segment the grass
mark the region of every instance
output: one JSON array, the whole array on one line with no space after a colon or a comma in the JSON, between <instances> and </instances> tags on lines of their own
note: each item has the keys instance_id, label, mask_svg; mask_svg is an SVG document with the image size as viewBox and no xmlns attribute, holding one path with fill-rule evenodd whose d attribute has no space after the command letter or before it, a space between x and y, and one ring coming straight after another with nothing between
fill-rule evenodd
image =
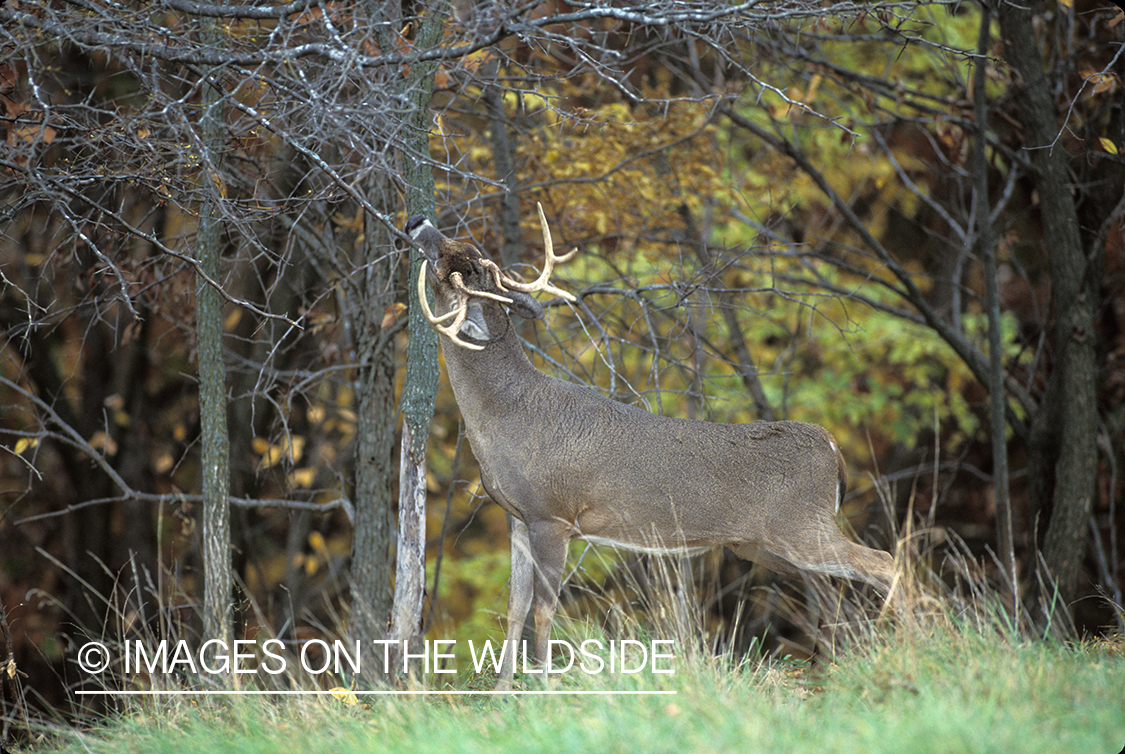
<instances>
[{"instance_id":1,"label":"grass","mask_svg":"<svg viewBox=\"0 0 1125 754\"><path fill-rule=\"evenodd\" d=\"M119 711L82 730L60 725L46 730L34 751L64 754L109 754L124 751L213 754L217 752L298 752L302 754L530 752L772 752L955 753L1120 752L1125 746L1125 640L1065 641L1061 631L1046 632L1050 638L1030 639L1032 626L1016 626L968 559L952 559L960 584L943 598L915 588L914 614L870 622L873 606L852 598L838 603L820 602L821 622L835 608L844 625L824 638L839 639L837 657L809 663L782 658L737 664L707 652L677 653L673 674L586 674L575 670L552 677L550 690L674 690L676 695L426 696L360 696L357 704L331 696L212 696L120 697ZM702 636L698 615L676 617L677 600L660 599L659 636ZM601 634L591 621L561 617L553 633L575 645ZM644 623L623 613L614 624L617 633L648 642ZM297 688L314 689L318 679L289 673L273 680ZM488 677L467 675L452 680L453 689L486 688ZM921 571L916 555L899 550L904 574ZM652 578L672 594L679 575L658 571ZM542 676L516 677L526 688L544 688ZM428 676L428 688L442 688L453 676Z\"/></svg>"},{"instance_id":2,"label":"grass","mask_svg":"<svg viewBox=\"0 0 1125 754\"><path fill-rule=\"evenodd\" d=\"M956 626L943 619L930 626L878 630L834 661L811 665L781 660L733 667L712 658L681 660L674 675L592 676L571 673L554 680L552 688L601 688L675 689L676 696L362 697L360 704L346 704L333 697L183 697L133 704L95 729L55 731L39 751L92 753L130 751L213 754L218 751L350 754L354 752L599 752L914 752L1118 752L1125 744L1125 645L1119 643L1077 644L1013 639L992 628Z\"/></svg>"}]
</instances>

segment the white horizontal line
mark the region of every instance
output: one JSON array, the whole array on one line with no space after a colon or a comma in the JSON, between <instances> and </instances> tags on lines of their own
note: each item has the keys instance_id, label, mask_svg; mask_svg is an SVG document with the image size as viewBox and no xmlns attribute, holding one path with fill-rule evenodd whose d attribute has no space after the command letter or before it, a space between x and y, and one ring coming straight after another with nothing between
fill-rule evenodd
<instances>
[{"instance_id":1,"label":"white horizontal line","mask_svg":"<svg viewBox=\"0 0 1125 754\"><path fill-rule=\"evenodd\" d=\"M245 695L322 695L342 696L351 695L360 696L375 695L399 696L420 695L675 695L679 692L672 690L518 690L508 691L486 690L379 690L335 691L271 690L136 690L124 691L96 690L76 690L75 694L93 696L144 696L167 695L213 695L222 696Z\"/></svg>"}]
</instances>

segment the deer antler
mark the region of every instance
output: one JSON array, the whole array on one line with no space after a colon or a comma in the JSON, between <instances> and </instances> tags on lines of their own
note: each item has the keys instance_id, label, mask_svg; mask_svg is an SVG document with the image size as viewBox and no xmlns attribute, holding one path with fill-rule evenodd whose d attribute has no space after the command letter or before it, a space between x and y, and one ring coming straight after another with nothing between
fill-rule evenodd
<instances>
[{"instance_id":1,"label":"deer antler","mask_svg":"<svg viewBox=\"0 0 1125 754\"><path fill-rule=\"evenodd\" d=\"M504 288L529 293L544 291L550 293L572 302L577 300L575 296L554 286L549 283L550 276L556 263L565 262L572 258L577 252L577 248L573 249L565 255L557 256L553 254L553 246L548 225L541 204L537 202L537 208L544 244L545 263L542 271L537 279L531 283L523 283L500 271L493 262L489 268L493 273L498 283Z\"/></svg>"},{"instance_id":2,"label":"deer antler","mask_svg":"<svg viewBox=\"0 0 1125 754\"><path fill-rule=\"evenodd\" d=\"M512 304L513 300L509 297L487 291L469 289L464 283L461 273L453 271L450 275L450 286L465 296L466 301L468 296L474 296L493 300L503 304ZM481 260L490 264L494 264L489 260Z\"/></svg>"},{"instance_id":3,"label":"deer antler","mask_svg":"<svg viewBox=\"0 0 1125 754\"><path fill-rule=\"evenodd\" d=\"M510 303L511 299L489 293L472 291L465 286L461 275L458 271L450 274L450 285L458 292L458 301L457 308L439 317L435 316L428 305L425 289L426 275L428 260L423 259L418 278L418 297L424 317L440 333L445 335L458 346L475 351L483 350L485 346L464 342L457 334L467 315L469 295L479 295ZM449 325L444 325L450 318L454 321Z\"/></svg>"},{"instance_id":4,"label":"deer antler","mask_svg":"<svg viewBox=\"0 0 1125 754\"><path fill-rule=\"evenodd\" d=\"M446 335L457 346L476 351L483 350L484 346L469 343L459 338L459 332L467 317L469 298L473 296L489 299L504 304L513 304L512 298L487 291L469 289L465 284L461 272L449 272L447 283L457 294L456 308L440 317L434 315L428 304L425 292L426 275L428 260L424 259L419 273L417 293L424 317L439 333ZM537 279L531 283L523 283L505 273L492 261L481 256L480 263L492 275L498 289L525 293L548 292L572 302L578 300L573 295L550 284L549 279L556 263L568 261L578 252L577 248L562 256L555 256L549 230L541 204L536 203L544 241L545 257L544 268Z\"/></svg>"}]
</instances>

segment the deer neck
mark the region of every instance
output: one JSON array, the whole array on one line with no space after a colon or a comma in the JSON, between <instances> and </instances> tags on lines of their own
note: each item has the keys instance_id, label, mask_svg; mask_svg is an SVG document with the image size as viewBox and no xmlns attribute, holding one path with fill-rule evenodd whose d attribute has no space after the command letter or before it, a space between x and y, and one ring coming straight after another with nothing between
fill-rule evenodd
<instances>
[{"instance_id":1,"label":"deer neck","mask_svg":"<svg viewBox=\"0 0 1125 754\"><path fill-rule=\"evenodd\" d=\"M487 317L492 337L482 351L469 351L442 337L442 347L448 376L459 407L470 433L481 431L491 423L504 421L506 414L525 410L527 397L546 376L534 367L524 352L510 319L499 307L489 307L500 315Z\"/></svg>"}]
</instances>

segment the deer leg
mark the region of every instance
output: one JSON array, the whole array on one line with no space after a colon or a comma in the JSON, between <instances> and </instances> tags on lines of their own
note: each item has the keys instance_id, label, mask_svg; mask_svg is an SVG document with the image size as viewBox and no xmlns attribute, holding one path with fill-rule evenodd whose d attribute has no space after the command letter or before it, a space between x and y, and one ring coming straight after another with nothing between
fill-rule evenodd
<instances>
[{"instance_id":1,"label":"deer leg","mask_svg":"<svg viewBox=\"0 0 1125 754\"><path fill-rule=\"evenodd\" d=\"M759 563L783 575L799 577L802 571L863 581L875 587L883 593L889 603L897 610L901 607L901 589L892 558L888 553L863 546L846 539L833 524L818 531L813 527L794 541L792 532L788 532L783 542L772 542L768 544L744 543L730 547L737 556Z\"/></svg>"},{"instance_id":2,"label":"deer leg","mask_svg":"<svg viewBox=\"0 0 1125 754\"><path fill-rule=\"evenodd\" d=\"M863 546L840 537L823 549L819 562L811 563L806 566L808 570L863 581L879 589L889 601L897 581L893 560L888 553Z\"/></svg>"},{"instance_id":3,"label":"deer leg","mask_svg":"<svg viewBox=\"0 0 1125 754\"><path fill-rule=\"evenodd\" d=\"M843 540L847 546L847 556L854 574L853 578L857 578L874 586L882 592L886 600L886 605L901 616L909 615L911 611L911 601L908 590L908 585L896 568L893 557L887 552L870 548Z\"/></svg>"},{"instance_id":4,"label":"deer leg","mask_svg":"<svg viewBox=\"0 0 1125 754\"><path fill-rule=\"evenodd\" d=\"M740 558L756 563L782 575L798 579L801 575L801 571L787 560L777 556L763 547L750 543L736 544L729 545L732 552Z\"/></svg>"},{"instance_id":5,"label":"deer leg","mask_svg":"<svg viewBox=\"0 0 1125 754\"><path fill-rule=\"evenodd\" d=\"M569 539L568 533L553 521L530 526L531 551L534 561L534 589L533 610L535 626L535 657L538 664L549 663L549 642L551 629L558 602Z\"/></svg>"},{"instance_id":6,"label":"deer leg","mask_svg":"<svg viewBox=\"0 0 1125 754\"><path fill-rule=\"evenodd\" d=\"M547 661L551 626L556 608L569 538L566 532L553 522L541 522L530 525L513 516L509 516L511 551L511 572L509 590L508 619L505 647L505 661L496 686L496 690L506 690L510 688L517 662L521 638L529 609L533 608L535 628L535 659L538 664Z\"/></svg>"},{"instance_id":7,"label":"deer leg","mask_svg":"<svg viewBox=\"0 0 1125 754\"><path fill-rule=\"evenodd\" d=\"M814 528L810 529L803 541L788 543L774 552L802 570L843 578L859 580L876 587L893 607L900 608L901 588L892 558L889 553L857 544L845 538L832 522L831 526L826 525L818 531Z\"/></svg>"},{"instance_id":8,"label":"deer leg","mask_svg":"<svg viewBox=\"0 0 1125 754\"><path fill-rule=\"evenodd\" d=\"M497 691L510 688L516 666L521 637L533 596L534 563L527 524L509 513L510 551L510 563L511 569L509 586L508 621L505 644L503 650L504 661L496 687Z\"/></svg>"}]
</instances>

